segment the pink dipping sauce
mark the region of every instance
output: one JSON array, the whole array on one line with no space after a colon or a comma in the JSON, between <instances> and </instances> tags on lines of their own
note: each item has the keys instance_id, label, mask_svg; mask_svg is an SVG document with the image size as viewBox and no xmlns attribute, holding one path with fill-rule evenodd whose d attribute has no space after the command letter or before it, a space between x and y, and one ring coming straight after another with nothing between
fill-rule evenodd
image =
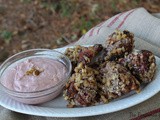
<instances>
[{"instance_id":1,"label":"pink dipping sauce","mask_svg":"<svg viewBox=\"0 0 160 120\"><path fill-rule=\"evenodd\" d=\"M51 87L55 85L61 81L67 78L67 70L65 66L65 65L57 60L45 57L33 57L31 58L25 59L12 64L12 65L9 66L4 72L1 79L1 83L7 88L14 91L23 92L33 92L43 90ZM38 70L38 74L32 74L32 69ZM29 73L26 71L30 71Z\"/></svg>"}]
</instances>

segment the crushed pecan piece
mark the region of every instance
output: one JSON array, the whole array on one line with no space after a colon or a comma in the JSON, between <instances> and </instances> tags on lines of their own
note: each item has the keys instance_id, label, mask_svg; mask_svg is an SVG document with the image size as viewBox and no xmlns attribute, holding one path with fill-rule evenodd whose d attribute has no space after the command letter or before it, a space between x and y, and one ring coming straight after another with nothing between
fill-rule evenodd
<instances>
[{"instance_id":1,"label":"crushed pecan piece","mask_svg":"<svg viewBox=\"0 0 160 120\"><path fill-rule=\"evenodd\" d=\"M34 68L29 69L31 70L26 71L26 75L31 75L38 76L42 71L39 70L33 67Z\"/></svg>"}]
</instances>

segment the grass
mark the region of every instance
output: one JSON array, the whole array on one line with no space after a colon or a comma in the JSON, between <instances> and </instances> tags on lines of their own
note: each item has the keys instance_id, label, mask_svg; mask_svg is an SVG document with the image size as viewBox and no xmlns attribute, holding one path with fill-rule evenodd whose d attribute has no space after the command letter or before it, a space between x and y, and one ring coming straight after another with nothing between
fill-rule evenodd
<instances>
[{"instance_id":1,"label":"grass","mask_svg":"<svg viewBox=\"0 0 160 120\"><path fill-rule=\"evenodd\" d=\"M12 32L5 30L0 32L0 36L2 37L6 44L9 44L12 38Z\"/></svg>"}]
</instances>

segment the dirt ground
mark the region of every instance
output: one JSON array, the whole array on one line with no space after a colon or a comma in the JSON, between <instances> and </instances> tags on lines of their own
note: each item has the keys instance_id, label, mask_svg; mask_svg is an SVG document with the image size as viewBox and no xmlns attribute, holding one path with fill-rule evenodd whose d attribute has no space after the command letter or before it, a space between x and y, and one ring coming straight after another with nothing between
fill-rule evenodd
<instances>
[{"instance_id":1,"label":"dirt ground","mask_svg":"<svg viewBox=\"0 0 160 120\"><path fill-rule=\"evenodd\" d=\"M131 0L133 1L127 0L0 0L0 62L2 62L7 58L12 55L23 50L35 48L47 48L51 49L64 46L68 44L77 40L91 28L102 21L103 21L118 13L138 7L144 7L151 13L160 12L160 0Z\"/></svg>"}]
</instances>

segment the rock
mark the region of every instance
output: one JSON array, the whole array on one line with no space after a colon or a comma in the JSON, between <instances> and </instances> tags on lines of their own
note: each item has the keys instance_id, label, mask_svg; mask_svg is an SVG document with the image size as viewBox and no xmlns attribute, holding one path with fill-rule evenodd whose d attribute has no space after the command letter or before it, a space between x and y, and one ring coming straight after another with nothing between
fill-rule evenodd
<instances>
[{"instance_id":1,"label":"rock","mask_svg":"<svg viewBox=\"0 0 160 120\"><path fill-rule=\"evenodd\" d=\"M30 45L28 44L22 44L21 48L24 50L28 48Z\"/></svg>"},{"instance_id":2,"label":"rock","mask_svg":"<svg viewBox=\"0 0 160 120\"><path fill-rule=\"evenodd\" d=\"M56 40L57 45L62 45L66 43L63 38L60 38Z\"/></svg>"},{"instance_id":3,"label":"rock","mask_svg":"<svg viewBox=\"0 0 160 120\"><path fill-rule=\"evenodd\" d=\"M24 44L29 42L29 40L22 40L21 43Z\"/></svg>"},{"instance_id":4,"label":"rock","mask_svg":"<svg viewBox=\"0 0 160 120\"><path fill-rule=\"evenodd\" d=\"M47 48L51 48L51 44L45 44L44 47Z\"/></svg>"}]
</instances>

